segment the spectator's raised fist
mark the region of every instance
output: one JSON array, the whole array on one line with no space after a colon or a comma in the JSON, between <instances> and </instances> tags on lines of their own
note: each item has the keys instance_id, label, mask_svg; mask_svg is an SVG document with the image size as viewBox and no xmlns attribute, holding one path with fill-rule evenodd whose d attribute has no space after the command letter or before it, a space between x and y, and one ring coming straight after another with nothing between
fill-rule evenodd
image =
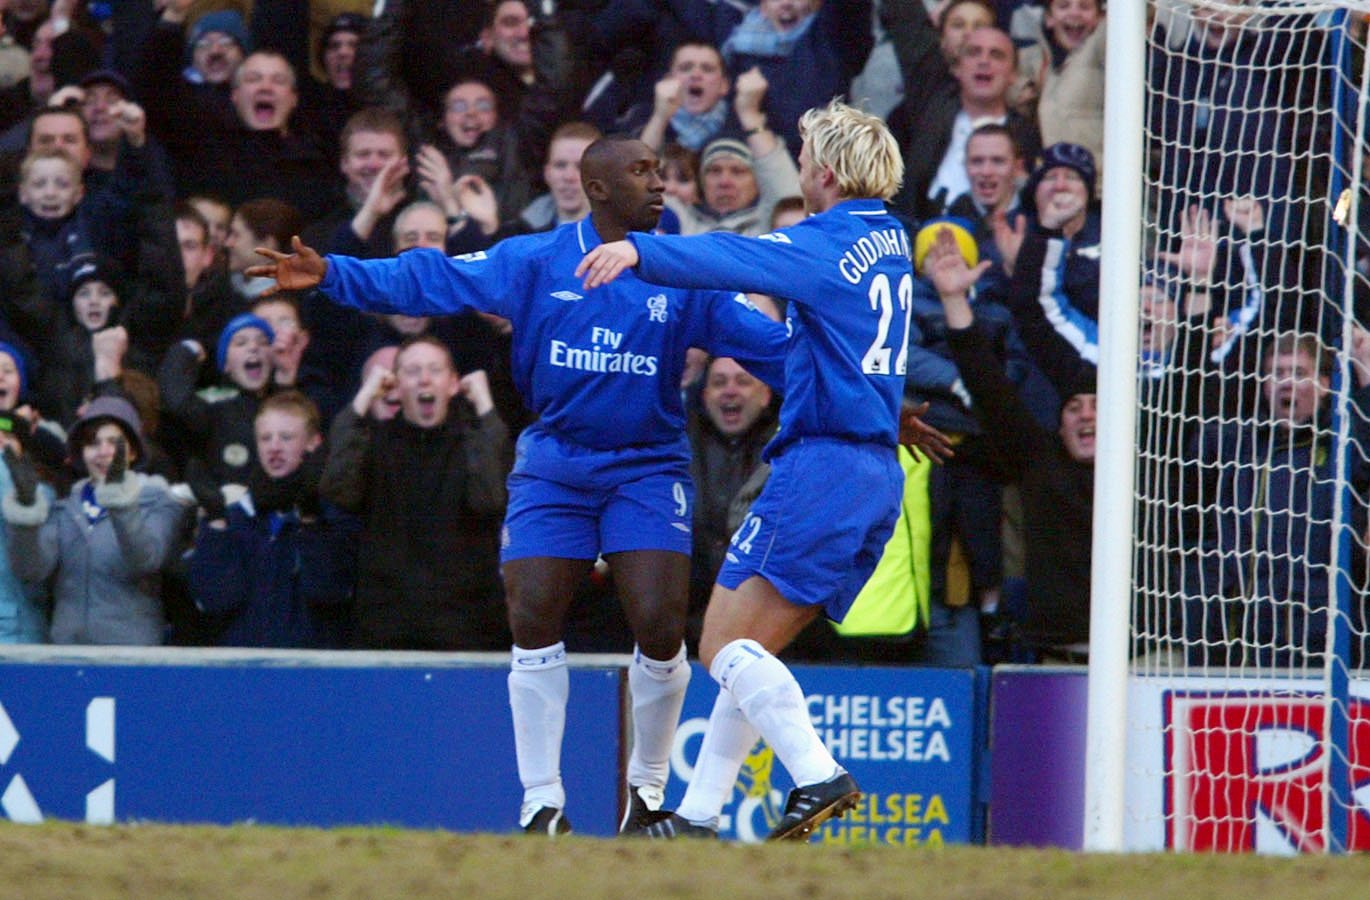
<instances>
[{"instance_id":1,"label":"spectator's raised fist","mask_svg":"<svg viewBox=\"0 0 1370 900\"><path fill-rule=\"evenodd\" d=\"M126 353L129 345L128 333L125 327L121 325L103 329L92 334L92 353L98 358L121 360Z\"/></svg>"},{"instance_id":2,"label":"spectator's raised fist","mask_svg":"<svg viewBox=\"0 0 1370 900\"><path fill-rule=\"evenodd\" d=\"M769 87L769 83L759 68L755 66L736 77L736 104L739 109L755 110L760 108L763 99Z\"/></svg>"},{"instance_id":3,"label":"spectator's raised fist","mask_svg":"<svg viewBox=\"0 0 1370 900\"><path fill-rule=\"evenodd\" d=\"M110 105L109 112L125 138L133 147L140 147L145 143L146 131L146 114L142 107L130 100L121 100Z\"/></svg>"},{"instance_id":4,"label":"spectator's raised fist","mask_svg":"<svg viewBox=\"0 0 1370 900\"><path fill-rule=\"evenodd\" d=\"M482 370L475 370L460 378L459 389L462 396L470 402L478 415L484 416L493 409L493 400L486 373Z\"/></svg>"},{"instance_id":5,"label":"spectator's raised fist","mask_svg":"<svg viewBox=\"0 0 1370 900\"><path fill-rule=\"evenodd\" d=\"M679 109L682 99L682 87L679 79L671 75L667 75L656 83L654 91L654 104L657 111L667 116L674 115L675 111Z\"/></svg>"}]
</instances>

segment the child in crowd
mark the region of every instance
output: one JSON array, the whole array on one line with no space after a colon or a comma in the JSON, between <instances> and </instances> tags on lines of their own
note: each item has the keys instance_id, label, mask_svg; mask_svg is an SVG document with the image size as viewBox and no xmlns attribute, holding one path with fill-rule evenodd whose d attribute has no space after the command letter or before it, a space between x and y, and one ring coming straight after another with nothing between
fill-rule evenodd
<instances>
[{"instance_id":1,"label":"child in crowd","mask_svg":"<svg viewBox=\"0 0 1370 900\"><path fill-rule=\"evenodd\" d=\"M59 300L74 256L93 250L88 228L80 211L80 203L84 196L81 166L64 151L55 149L38 149L26 156L20 166L18 199L23 209L23 230L36 272L48 299Z\"/></svg>"},{"instance_id":2,"label":"child in crowd","mask_svg":"<svg viewBox=\"0 0 1370 900\"><path fill-rule=\"evenodd\" d=\"M226 383L196 391L200 367L208 359L204 348L191 339L172 346L163 361L158 379L165 411L191 442L190 459L205 467L218 485L239 485L231 493L241 490L252 470L255 442L253 424L260 401L272 391L274 373L272 347L276 334L269 322L248 312L232 319L220 334L214 360Z\"/></svg>"},{"instance_id":3,"label":"child in crowd","mask_svg":"<svg viewBox=\"0 0 1370 900\"><path fill-rule=\"evenodd\" d=\"M257 457L250 474L247 493L226 508L215 485L203 492L206 512L189 566L189 586L198 609L225 620L218 644L229 646L335 648L348 645L346 630L355 562L351 531L335 512L321 508L317 489L324 458L319 413L312 401L298 391L283 391L264 400L254 420Z\"/></svg>"},{"instance_id":4,"label":"child in crowd","mask_svg":"<svg viewBox=\"0 0 1370 900\"><path fill-rule=\"evenodd\" d=\"M13 572L30 585L52 580L53 610L51 638L54 643L159 645L164 641L164 617L157 576L173 547L188 507L174 497L164 479L130 470L143 457L141 423L132 405L120 397L100 397L91 402L70 432L69 448L72 464L82 475L66 498L53 502L41 485L31 459L8 448L3 457L12 484L0 504L7 527L8 549Z\"/></svg>"},{"instance_id":5,"label":"child in crowd","mask_svg":"<svg viewBox=\"0 0 1370 900\"><path fill-rule=\"evenodd\" d=\"M65 425L76 420L80 407L95 395L122 393L118 382L127 367L155 373L156 350L134 336L154 331L144 314L152 307L166 308L169 304L140 279L127 279L114 259L101 255L83 254L71 260L65 308L51 310L46 330L51 339L39 347L43 376L37 387L37 405L45 416Z\"/></svg>"}]
</instances>

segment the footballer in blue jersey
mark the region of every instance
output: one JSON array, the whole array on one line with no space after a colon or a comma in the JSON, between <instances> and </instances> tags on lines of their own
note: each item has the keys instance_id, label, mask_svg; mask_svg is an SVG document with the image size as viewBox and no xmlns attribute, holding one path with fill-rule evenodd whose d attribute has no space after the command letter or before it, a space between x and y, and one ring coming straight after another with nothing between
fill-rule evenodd
<instances>
[{"instance_id":1,"label":"footballer in blue jersey","mask_svg":"<svg viewBox=\"0 0 1370 900\"><path fill-rule=\"evenodd\" d=\"M648 824L645 834L663 837L699 834L715 827L740 762L758 733L771 745L797 784L771 839L806 839L817 825L853 807L861 795L854 779L838 764L814 731L801 688L777 654L823 611L839 622L871 573L897 520L903 478L896 456L913 284L908 236L883 203L897 190L903 171L900 149L881 120L836 101L801 119L800 183L809 217L794 226L755 238L719 233L687 237L632 235L588 254L577 270L589 295L630 269L650 281L700 289L721 285L787 299L789 337L779 432L765 451L773 466L766 485L732 540L705 615L699 655L721 688L687 793L677 811Z\"/></svg>"},{"instance_id":2,"label":"footballer in blue jersey","mask_svg":"<svg viewBox=\"0 0 1370 900\"><path fill-rule=\"evenodd\" d=\"M604 138L588 146L580 164L591 216L546 233L508 239L485 251L449 259L439 251L416 249L383 261L320 256L296 241L294 254L264 253L275 262L253 269L288 290L317 286L334 301L368 311L432 317L472 308L504 317L512 323L512 367L515 384L538 419L520 436L509 484L509 505L502 537L502 566L515 645L509 683L519 770L525 793L519 823L528 831L553 835L568 830L559 764L569 678L561 633L570 599L599 554L607 560L637 646L628 678L634 704L634 747L628 769L630 802L623 826L639 826L659 807L688 674L684 645L693 495L680 381L690 347L733 358L778 390L783 387L786 328L762 315L738 292L667 288L631 276L588 297L574 271L582 258L597 246L655 226L662 209L663 183L656 154L638 140Z\"/></svg>"}]
</instances>

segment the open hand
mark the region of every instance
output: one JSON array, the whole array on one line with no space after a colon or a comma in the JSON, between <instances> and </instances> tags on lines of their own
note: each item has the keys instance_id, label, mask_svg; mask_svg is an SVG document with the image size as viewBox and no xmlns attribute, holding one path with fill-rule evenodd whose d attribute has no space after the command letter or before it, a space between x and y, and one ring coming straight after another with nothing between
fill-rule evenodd
<instances>
[{"instance_id":1,"label":"open hand","mask_svg":"<svg viewBox=\"0 0 1370 900\"><path fill-rule=\"evenodd\" d=\"M1009 215L1000 209L991 214L989 220L994 242L1000 254L1004 271L1011 277L1016 266L1016 261L1025 238L1027 222L1026 216L1016 214L1010 224Z\"/></svg>"},{"instance_id":2,"label":"open hand","mask_svg":"<svg viewBox=\"0 0 1370 900\"><path fill-rule=\"evenodd\" d=\"M917 405L905 402L900 415L899 442L917 459L926 458L935 463L941 464L955 455L949 439L944 433L922 421L921 417L930 408L927 401Z\"/></svg>"},{"instance_id":3,"label":"open hand","mask_svg":"<svg viewBox=\"0 0 1370 900\"><path fill-rule=\"evenodd\" d=\"M923 274L932 281L941 297L965 296L993 262L986 260L972 268L968 266L959 246L949 228L941 227L938 231L924 261Z\"/></svg>"},{"instance_id":4,"label":"open hand","mask_svg":"<svg viewBox=\"0 0 1370 900\"><path fill-rule=\"evenodd\" d=\"M1157 252L1157 257L1162 261L1175 267L1195 281L1203 285L1211 283L1216 263L1218 238L1217 233L1218 226L1217 219L1201 207L1195 205L1189 207L1182 216L1181 241L1177 250Z\"/></svg>"},{"instance_id":5,"label":"open hand","mask_svg":"<svg viewBox=\"0 0 1370 900\"><path fill-rule=\"evenodd\" d=\"M582 260L575 271L576 277L583 277L583 287L588 290L613 281L625 270L637 265L640 260L639 255L633 244L627 241L617 241L600 245L589 252Z\"/></svg>"},{"instance_id":6,"label":"open hand","mask_svg":"<svg viewBox=\"0 0 1370 900\"><path fill-rule=\"evenodd\" d=\"M244 273L250 277L265 277L274 279L276 283L265 290L261 296L269 296L284 290L305 290L317 286L323 279L327 270L327 262L313 249L303 244L299 236L293 236L292 241L293 253L288 254L262 247L256 248L255 252L274 261L271 263L249 267Z\"/></svg>"}]
</instances>

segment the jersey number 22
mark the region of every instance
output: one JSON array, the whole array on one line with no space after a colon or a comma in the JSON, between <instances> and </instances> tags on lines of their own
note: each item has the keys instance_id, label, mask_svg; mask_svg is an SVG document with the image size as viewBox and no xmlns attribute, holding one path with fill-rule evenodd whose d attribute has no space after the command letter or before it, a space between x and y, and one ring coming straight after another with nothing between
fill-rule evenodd
<instances>
[{"instance_id":1,"label":"jersey number 22","mask_svg":"<svg viewBox=\"0 0 1370 900\"><path fill-rule=\"evenodd\" d=\"M891 375L891 356L894 348L888 346L890 326L894 316L894 299L891 294L890 279L886 273L878 273L872 280L868 293L871 309L879 314L876 337L862 358L862 370L864 374L881 375ZM906 370L908 352L907 339L912 308L912 275L904 274L900 279L897 290L898 304L903 313L904 326L892 374L903 376Z\"/></svg>"}]
</instances>

